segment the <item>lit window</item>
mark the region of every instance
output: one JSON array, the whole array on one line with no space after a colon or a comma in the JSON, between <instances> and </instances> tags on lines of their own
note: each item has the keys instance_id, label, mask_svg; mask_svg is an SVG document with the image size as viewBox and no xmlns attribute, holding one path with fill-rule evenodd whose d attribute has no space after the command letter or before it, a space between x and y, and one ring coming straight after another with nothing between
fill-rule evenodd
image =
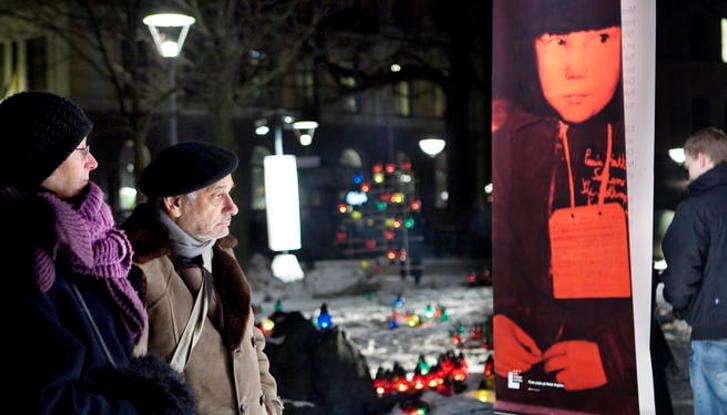
<instances>
[{"instance_id":1,"label":"lit window","mask_svg":"<svg viewBox=\"0 0 727 415\"><path fill-rule=\"evenodd\" d=\"M296 67L296 88L299 95L303 102L302 101L303 106L309 106L313 104L315 97L315 80L313 70L313 66L311 62L300 62Z\"/></svg>"},{"instance_id":2,"label":"lit window","mask_svg":"<svg viewBox=\"0 0 727 415\"><path fill-rule=\"evenodd\" d=\"M346 148L341 154L339 159L339 163L341 166L348 167L360 168L363 164L361 155L355 150L350 148Z\"/></svg>"},{"instance_id":3,"label":"lit window","mask_svg":"<svg viewBox=\"0 0 727 415\"><path fill-rule=\"evenodd\" d=\"M434 159L435 165L435 180L434 184L435 190L435 194L439 195L434 202L436 208L442 209L447 207L448 201L447 180L447 153L444 152Z\"/></svg>"},{"instance_id":4,"label":"lit window","mask_svg":"<svg viewBox=\"0 0 727 415\"><path fill-rule=\"evenodd\" d=\"M46 38L42 36L37 36L24 39L0 42L0 83L3 87L3 94L10 95L27 89L44 90L50 88L49 79L49 60L47 42Z\"/></svg>"},{"instance_id":5,"label":"lit window","mask_svg":"<svg viewBox=\"0 0 727 415\"><path fill-rule=\"evenodd\" d=\"M411 85L407 82L400 82L394 85L395 112L398 116L407 117L411 116Z\"/></svg>"},{"instance_id":6,"label":"lit window","mask_svg":"<svg viewBox=\"0 0 727 415\"><path fill-rule=\"evenodd\" d=\"M357 93L344 96L341 104L343 110L351 113L355 113L360 112L362 104L362 97L360 93ZM352 89L356 88L356 82L355 78L351 77L344 77L340 79L341 84L347 88Z\"/></svg>"},{"instance_id":7,"label":"lit window","mask_svg":"<svg viewBox=\"0 0 727 415\"><path fill-rule=\"evenodd\" d=\"M439 85L429 81L417 81L412 84L414 91L409 95L417 98L412 98L413 115L420 117L427 117L442 118L446 108L446 98L442 89Z\"/></svg>"}]
</instances>

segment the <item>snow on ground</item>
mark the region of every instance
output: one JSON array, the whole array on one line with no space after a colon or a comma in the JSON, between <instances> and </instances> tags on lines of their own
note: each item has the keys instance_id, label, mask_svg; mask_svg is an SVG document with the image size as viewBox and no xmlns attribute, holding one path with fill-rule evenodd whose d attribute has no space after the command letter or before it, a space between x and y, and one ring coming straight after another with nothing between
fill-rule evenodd
<instances>
[{"instance_id":1,"label":"snow on ground","mask_svg":"<svg viewBox=\"0 0 727 415\"><path fill-rule=\"evenodd\" d=\"M264 258L256 258L246 272L253 286L253 302L262 307L264 315L272 313L278 300L283 311L298 311L315 321L322 303L326 303L334 325L338 325L366 359L373 379L378 368L391 369L396 361L409 373L413 370L421 353L430 365L435 363L438 356L450 349L465 356L469 369L466 390L449 398L434 392L425 392L421 399L431 406L430 415L479 414L492 414L492 404L480 401L474 395L483 375L485 362L491 351L476 345L459 350L452 345L452 334L460 324L465 330L465 339L471 327L484 326L492 310L492 287L467 287L466 278L467 272L480 268L482 264L475 261L456 258L424 260L422 278L417 286L411 278L402 281L398 267L385 265L379 274L364 271L357 260L338 260L317 262L314 268L307 270L304 280L285 283L271 276L267 262ZM687 363L689 328L684 322L670 319L670 308L658 294L657 314L680 370L669 374L669 379L675 415L691 414L691 393L689 388ZM403 315L398 319L399 327L394 329L388 328L394 309L401 315L409 311L422 316L427 306L444 308L449 317L447 321L429 320L415 328L407 327ZM404 305L398 309L394 303L400 295L404 300ZM397 407L389 415L403 414Z\"/></svg>"},{"instance_id":2,"label":"snow on ground","mask_svg":"<svg viewBox=\"0 0 727 415\"><path fill-rule=\"evenodd\" d=\"M491 352L472 342L472 347L458 349L452 343L452 335L460 325L465 329L464 338L468 337L469 329L485 325L488 316L492 314L492 287L467 287L466 273L479 267L478 263L471 261L439 259L432 261L424 261L421 281L417 286L411 277L402 281L398 268L384 266L381 273L367 276L358 261L346 260L321 262L313 269L307 271L304 280L288 283L283 283L271 277L263 262L254 262L252 267L246 271L253 285L253 302L261 306L265 314L272 312L278 299L283 311L298 311L315 321L322 303L326 303L334 325L338 325L366 359L373 379L378 368L391 369L396 361L409 373L413 372L420 354L433 366L440 355L450 350L464 355L469 369L466 392L447 397L434 392L427 392L420 398L434 409L430 414L492 414L492 404L481 402L472 395L482 379L485 361ZM434 318L428 320L423 316L428 305L445 311L449 318L444 321ZM419 327L407 327L404 315L407 311L418 314L423 322ZM395 310L399 312L398 327L391 330L389 323ZM404 306L396 307L395 303L398 297L404 298ZM396 409L391 414L399 414Z\"/></svg>"}]
</instances>

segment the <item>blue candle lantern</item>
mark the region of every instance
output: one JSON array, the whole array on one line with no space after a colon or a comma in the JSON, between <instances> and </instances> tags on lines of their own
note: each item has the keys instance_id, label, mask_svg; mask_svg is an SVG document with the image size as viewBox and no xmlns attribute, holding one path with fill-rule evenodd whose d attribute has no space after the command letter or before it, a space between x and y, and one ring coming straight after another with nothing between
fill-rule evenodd
<instances>
[{"instance_id":1,"label":"blue candle lantern","mask_svg":"<svg viewBox=\"0 0 727 415\"><path fill-rule=\"evenodd\" d=\"M328 311L326 303L323 303L320 309L320 312L317 318L317 323L318 327L324 330L328 329L332 326L332 322L331 317Z\"/></svg>"}]
</instances>

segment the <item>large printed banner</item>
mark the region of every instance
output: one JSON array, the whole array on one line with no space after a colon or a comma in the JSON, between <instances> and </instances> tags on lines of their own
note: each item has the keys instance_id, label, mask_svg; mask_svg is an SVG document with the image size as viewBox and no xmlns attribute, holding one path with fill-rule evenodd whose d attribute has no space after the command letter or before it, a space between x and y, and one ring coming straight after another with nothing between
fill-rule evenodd
<instances>
[{"instance_id":1,"label":"large printed banner","mask_svg":"<svg viewBox=\"0 0 727 415\"><path fill-rule=\"evenodd\" d=\"M494 332L497 412L532 414L637 414L654 412L649 346L653 159L653 60L654 4L633 0L493 0L493 222Z\"/></svg>"}]
</instances>

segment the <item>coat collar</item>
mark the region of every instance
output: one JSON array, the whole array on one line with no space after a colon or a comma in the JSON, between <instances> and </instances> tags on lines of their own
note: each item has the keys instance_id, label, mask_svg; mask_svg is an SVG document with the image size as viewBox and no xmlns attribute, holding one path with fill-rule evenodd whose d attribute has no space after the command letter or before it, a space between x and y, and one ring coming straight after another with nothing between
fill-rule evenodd
<instances>
[{"instance_id":1,"label":"coat collar","mask_svg":"<svg viewBox=\"0 0 727 415\"><path fill-rule=\"evenodd\" d=\"M713 187L727 184L727 162L722 162L704 173L698 177L688 185L689 192L692 194L698 194L706 191Z\"/></svg>"}]
</instances>

